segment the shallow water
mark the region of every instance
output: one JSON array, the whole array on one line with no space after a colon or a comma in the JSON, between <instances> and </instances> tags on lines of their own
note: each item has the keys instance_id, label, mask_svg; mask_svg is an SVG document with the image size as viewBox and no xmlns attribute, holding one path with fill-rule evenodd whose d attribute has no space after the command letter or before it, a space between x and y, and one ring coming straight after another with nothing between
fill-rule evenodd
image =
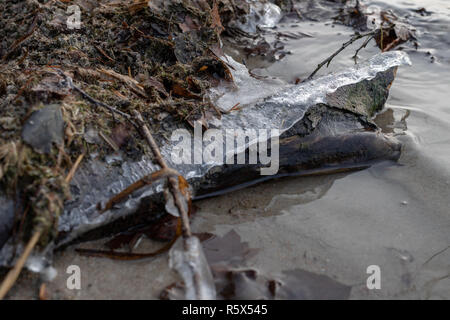
<instances>
[{"instance_id":1,"label":"shallow water","mask_svg":"<svg viewBox=\"0 0 450 320\"><path fill-rule=\"evenodd\" d=\"M378 122L385 132L395 134L404 144L402 156L397 164L381 164L364 171L346 175L314 178L297 178L269 183L265 186L245 190L220 200L229 211L237 212L238 217L230 227L230 218L218 225L210 220L204 223L224 232L232 227L254 247L263 248L253 264L275 272L298 267L328 275L348 285L353 285L350 298L450 298L450 199L450 130L450 50L450 3L443 1L383 1L364 2L372 10L391 8L400 17L408 15L410 23L417 28L419 50L404 48L410 55L413 66L400 68L390 93L385 112L376 117ZM314 67L350 37L353 31L348 28L321 22L304 22L296 25L288 24L278 26L282 31L303 32L311 36L292 41L285 47L293 53L268 67L259 61L246 61L250 67L265 66L254 73L279 77L287 81L306 78ZM322 74L354 64L351 58L358 43L342 52ZM366 270L369 265L379 265L381 270L381 290L368 290L366 286ZM202 209L218 216L217 200L202 203ZM360 54L360 58L368 58L378 51L373 41ZM411 10L424 7L432 13L428 16L423 16ZM254 203L249 209L235 198ZM248 213L253 213L253 218L248 218Z\"/></svg>"},{"instance_id":2,"label":"shallow water","mask_svg":"<svg viewBox=\"0 0 450 320\"><path fill-rule=\"evenodd\" d=\"M254 268L263 274L280 275L283 271L300 269L324 275L351 288L350 298L374 299L379 298L450 299L450 129L450 3L446 0L394 1L362 1L374 10L390 8L401 17L408 15L410 23L417 28L419 50L405 48L412 60L413 66L400 68L384 112L376 120L386 133L395 134L404 146L399 163L383 163L356 173L302 178L287 178L268 182L218 197L197 202L198 211L193 221L193 229L197 232L207 232L222 236L233 230L240 236L241 241L258 252L245 260L245 266ZM156 298L163 288L178 279L167 267L167 255L155 259L135 262L112 261L77 256L71 247L54 259L59 275L49 288L56 298ZM246 60L248 66L256 73L278 78L293 83L296 78L305 79L317 64L335 50L353 34L353 29L326 22L279 23L277 31L300 32L308 35L296 40L289 40L285 48L293 53L275 63L253 59ZM65 268L71 264L79 265L83 273L83 290L75 292L65 289ZM354 64L351 58L358 43L338 55L329 68L319 71L319 76ZM381 289L369 290L366 285L367 267L375 264L381 269ZM34 297L35 293L29 290L27 278L23 277L12 292L12 297ZM362 60L379 52L372 41L359 55ZM149 251L159 245L143 240L138 250ZM423 16L411 10L425 7L432 15ZM101 241L82 245L97 249ZM241 55L230 50L230 54Z\"/></svg>"}]
</instances>

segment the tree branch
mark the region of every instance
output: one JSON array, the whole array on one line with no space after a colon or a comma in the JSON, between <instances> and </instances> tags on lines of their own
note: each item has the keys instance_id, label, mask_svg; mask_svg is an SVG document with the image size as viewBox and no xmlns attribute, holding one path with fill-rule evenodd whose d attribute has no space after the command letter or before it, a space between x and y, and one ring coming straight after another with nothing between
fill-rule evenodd
<instances>
[{"instance_id":1,"label":"tree branch","mask_svg":"<svg viewBox=\"0 0 450 320\"><path fill-rule=\"evenodd\" d=\"M320 63L315 70L311 73L307 79L311 80L316 73L326 64L327 68L329 66L331 62L339 53L359 39L366 37L368 37L361 47L359 48L358 49L355 55L370 42L371 39L376 36L376 34L380 31L379 29L375 29L375 30L362 34L358 33L354 35L351 39L343 44L342 44L341 48L340 48L330 56Z\"/></svg>"}]
</instances>

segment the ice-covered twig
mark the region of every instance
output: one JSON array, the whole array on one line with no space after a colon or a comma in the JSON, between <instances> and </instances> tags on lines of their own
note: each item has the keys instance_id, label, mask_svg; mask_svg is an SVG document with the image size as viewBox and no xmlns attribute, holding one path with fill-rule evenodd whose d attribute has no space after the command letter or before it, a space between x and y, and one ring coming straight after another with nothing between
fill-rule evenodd
<instances>
[{"instance_id":1,"label":"ice-covered twig","mask_svg":"<svg viewBox=\"0 0 450 320\"><path fill-rule=\"evenodd\" d=\"M214 281L212 274L205 256L200 242L197 237L190 237L186 238L183 238L183 245L181 246L177 244L174 245L170 252L169 264L171 268L176 270L181 276L185 285L185 298L188 300L196 299L201 300L212 300L216 298L216 293Z\"/></svg>"}]
</instances>

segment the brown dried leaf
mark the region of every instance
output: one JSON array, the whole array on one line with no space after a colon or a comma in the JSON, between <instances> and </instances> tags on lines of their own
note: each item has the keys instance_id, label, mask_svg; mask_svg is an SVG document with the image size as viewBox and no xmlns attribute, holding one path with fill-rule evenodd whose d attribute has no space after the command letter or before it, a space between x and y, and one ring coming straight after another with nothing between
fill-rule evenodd
<instances>
[{"instance_id":1,"label":"brown dried leaf","mask_svg":"<svg viewBox=\"0 0 450 320\"><path fill-rule=\"evenodd\" d=\"M166 97L170 96L169 95L166 90L164 86L161 82L156 79L152 77L147 78L142 84L143 88L147 90L150 88L154 88L155 89Z\"/></svg>"},{"instance_id":2,"label":"brown dried leaf","mask_svg":"<svg viewBox=\"0 0 450 320\"><path fill-rule=\"evenodd\" d=\"M198 95L191 92L177 83L175 83L172 87L172 93L176 95L176 96L193 99L200 99L202 98Z\"/></svg>"},{"instance_id":3,"label":"brown dried leaf","mask_svg":"<svg viewBox=\"0 0 450 320\"><path fill-rule=\"evenodd\" d=\"M214 266L225 264L229 266L239 266L243 264L245 260L253 256L257 253L258 249L250 249L248 242L242 242L240 235L233 229L222 237L216 236L208 240L203 243L204 251L209 264L214 268Z\"/></svg>"},{"instance_id":4,"label":"brown dried leaf","mask_svg":"<svg viewBox=\"0 0 450 320\"><path fill-rule=\"evenodd\" d=\"M211 14L212 22L211 27L217 30L217 31L220 35L224 30L224 28L221 22L217 1L214 1L213 7L211 10Z\"/></svg>"},{"instance_id":5,"label":"brown dried leaf","mask_svg":"<svg viewBox=\"0 0 450 320\"><path fill-rule=\"evenodd\" d=\"M217 291L224 299L235 300L237 299L242 300L276 299L289 300L318 300L322 299L333 300L343 300L349 298L351 287L338 282L330 277L299 269L284 271L281 275L273 276L268 274L264 274L252 269L231 269L224 270L219 274L215 273L215 279Z\"/></svg>"}]
</instances>

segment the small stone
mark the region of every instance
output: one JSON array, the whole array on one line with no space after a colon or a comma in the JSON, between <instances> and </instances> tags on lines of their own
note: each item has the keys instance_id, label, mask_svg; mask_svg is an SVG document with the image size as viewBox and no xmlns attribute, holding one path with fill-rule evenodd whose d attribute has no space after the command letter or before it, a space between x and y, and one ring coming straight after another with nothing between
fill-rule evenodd
<instances>
[{"instance_id":1,"label":"small stone","mask_svg":"<svg viewBox=\"0 0 450 320\"><path fill-rule=\"evenodd\" d=\"M409 203L406 201L402 201L401 203L402 205L406 205Z\"/></svg>"},{"instance_id":2,"label":"small stone","mask_svg":"<svg viewBox=\"0 0 450 320\"><path fill-rule=\"evenodd\" d=\"M93 128L88 128L85 132L83 138L84 136L85 141L90 144L99 144L101 143L101 139L100 138L97 130Z\"/></svg>"},{"instance_id":3,"label":"small stone","mask_svg":"<svg viewBox=\"0 0 450 320\"><path fill-rule=\"evenodd\" d=\"M50 154L53 142L59 145L63 144L64 125L61 109L59 105L49 105L39 110L34 112L25 123L22 130L22 139L32 147L37 152Z\"/></svg>"}]
</instances>

